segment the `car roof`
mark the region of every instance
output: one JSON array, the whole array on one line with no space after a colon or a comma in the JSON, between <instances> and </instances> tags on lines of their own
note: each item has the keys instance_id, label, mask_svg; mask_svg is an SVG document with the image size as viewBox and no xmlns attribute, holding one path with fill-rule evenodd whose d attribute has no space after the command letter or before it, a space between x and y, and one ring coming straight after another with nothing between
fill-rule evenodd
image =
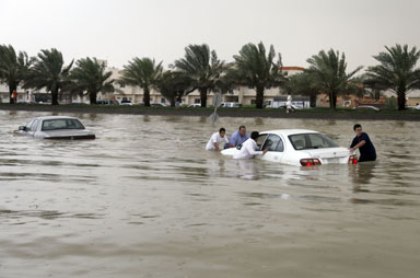
<instances>
[{"instance_id":1,"label":"car roof","mask_svg":"<svg viewBox=\"0 0 420 278\"><path fill-rule=\"evenodd\" d=\"M75 117L65 116L42 116L34 118L40 120L45 120L60 119L79 119Z\"/></svg>"},{"instance_id":2,"label":"car roof","mask_svg":"<svg viewBox=\"0 0 420 278\"><path fill-rule=\"evenodd\" d=\"M295 134L310 133L320 133L317 131L306 129L278 129L276 130L271 130L260 132L260 134L268 134L266 133L275 134L281 134L285 136L287 136Z\"/></svg>"}]
</instances>

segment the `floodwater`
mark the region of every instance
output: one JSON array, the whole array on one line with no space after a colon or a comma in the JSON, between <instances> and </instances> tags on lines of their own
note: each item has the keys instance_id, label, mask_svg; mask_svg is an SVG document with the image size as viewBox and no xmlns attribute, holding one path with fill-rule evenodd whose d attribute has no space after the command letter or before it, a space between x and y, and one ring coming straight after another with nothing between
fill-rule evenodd
<instances>
[{"instance_id":1,"label":"floodwater","mask_svg":"<svg viewBox=\"0 0 420 278\"><path fill-rule=\"evenodd\" d=\"M420 122L366 121L360 122L372 138L378 152L378 162L371 164L328 166L311 169L273 164L257 160L239 162L203 150L212 132L224 125L229 134L244 123L250 131L293 127L319 130L333 137L340 145L347 146L353 136L352 121L243 118L221 118L214 127L206 117L189 117L85 114L74 114L98 134L94 141L42 141L13 135L13 130L32 117L49 113L0 111L0 277L271 277L418 277L420 267Z\"/></svg>"}]
</instances>

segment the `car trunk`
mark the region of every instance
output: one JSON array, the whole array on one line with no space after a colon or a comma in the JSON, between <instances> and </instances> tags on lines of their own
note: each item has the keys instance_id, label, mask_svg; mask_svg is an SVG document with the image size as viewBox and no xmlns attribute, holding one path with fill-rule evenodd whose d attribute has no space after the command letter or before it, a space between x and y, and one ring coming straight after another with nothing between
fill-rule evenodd
<instances>
[{"instance_id":1,"label":"car trunk","mask_svg":"<svg viewBox=\"0 0 420 278\"><path fill-rule=\"evenodd\" d=\"M95 139L95 134L87 130L78 130L75 129L71 130L58 130L45 132L46 134L45 139L60 140L76 140L91 139Z\"/></svg>"},{"instance_id":2,"label":"car trunk","mask_svg":"<svg viewBox=\"0 0 420 278\"><path fill-rule=\"evenodd\" d=\"M313 158L317 158L321 160L322 164L341 163L346 163L348 162L348 158L350 155L350 153L348 149L342 147L338 147L336 148L314 149L305 150L303 151L307 153Z\"/></svg>"}]
</instances>

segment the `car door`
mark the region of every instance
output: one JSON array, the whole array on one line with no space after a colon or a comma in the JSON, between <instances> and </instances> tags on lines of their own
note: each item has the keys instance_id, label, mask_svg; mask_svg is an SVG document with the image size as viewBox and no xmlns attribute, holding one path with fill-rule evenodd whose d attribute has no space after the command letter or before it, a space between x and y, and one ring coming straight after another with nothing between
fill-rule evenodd
<instances>
[{"instance_id":1,"label":"car door","mask_svg":"<svg viewBox=\"0 0 420 278\"><path fill-rule=\"evenodd\" d=\"M264 142L264 143L261 149L264 150L264 149L268 149L267 153L263 156L262 157L263 160L266 160L274 162L282 162L284 155L284 142L280 136L276 134L269 134Z\"/></svg>"}]
</instances>

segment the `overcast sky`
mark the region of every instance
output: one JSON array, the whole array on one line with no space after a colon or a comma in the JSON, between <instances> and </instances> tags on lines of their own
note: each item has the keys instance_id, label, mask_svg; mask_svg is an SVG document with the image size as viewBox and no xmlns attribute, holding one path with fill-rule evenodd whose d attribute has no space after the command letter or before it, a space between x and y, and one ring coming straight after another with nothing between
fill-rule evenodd
<instances>
[{"instance_id":1,"label":"overcast sky","mask_svg":"<svg viewBox=\"0 0 420 278\"><path fill-rule=\"evenodd\" d=\"M250 42L255 43L263 41L267 48L271 44L282 54L284 66L306 66L306 59L323 49L327 50L331 48L346 53L349 71L360 65L366 66L376 63L371 56L383 50L385 45L391 46L397 43L420 47L420 0L216 0L0 0L0 44L12 44L16 50L23 50L34 56L42 49L56 48L62 52L66 61L87 57L94 57L107 60L110 66L121 67L134 57L151 57L167 65L184 55L184 49L187 45L206 43L217 52L220 58L230 61L243 45Z\"/></svg>"}]
</instances>

